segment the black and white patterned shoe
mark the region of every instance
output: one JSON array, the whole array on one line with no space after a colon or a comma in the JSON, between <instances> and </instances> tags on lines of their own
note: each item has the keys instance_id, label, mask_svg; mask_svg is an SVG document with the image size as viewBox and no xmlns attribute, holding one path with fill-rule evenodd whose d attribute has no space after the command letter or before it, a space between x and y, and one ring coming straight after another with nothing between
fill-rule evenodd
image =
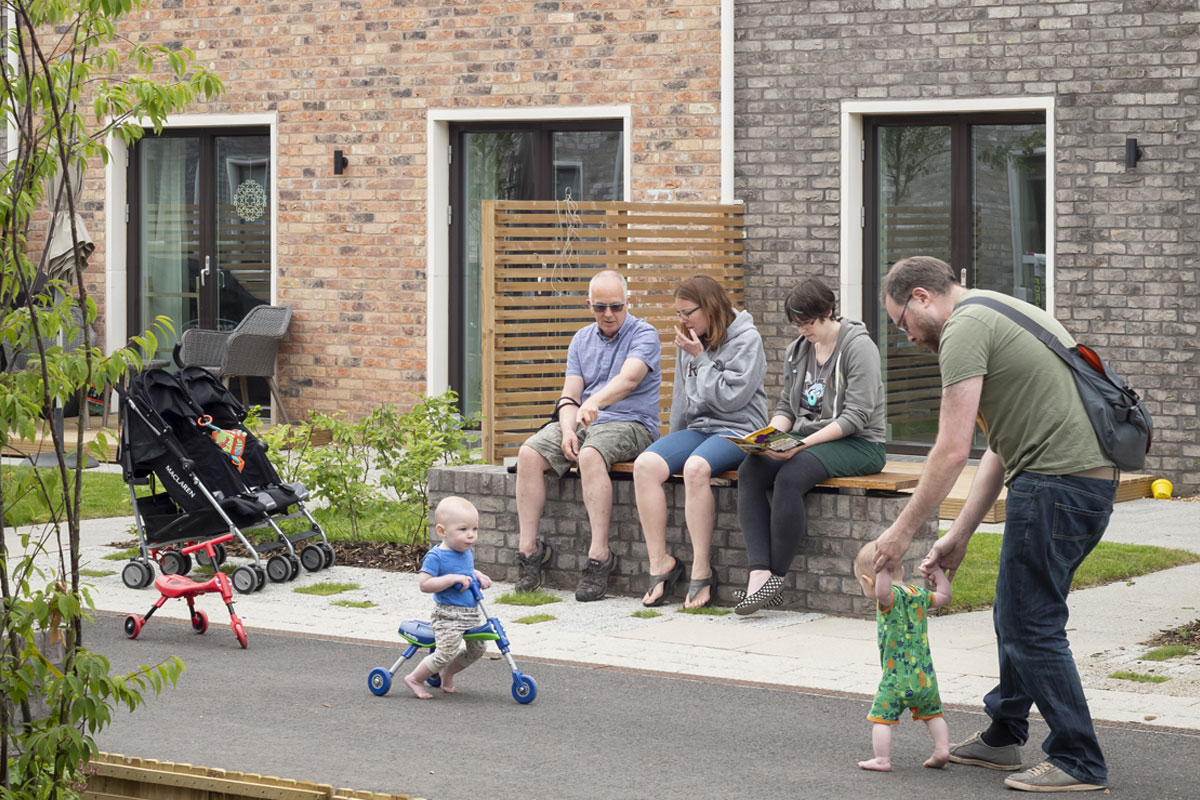
<instances>
[{"instance_id":1,"label":"black and white patterned shoe","mask_svg":"<svg viewBox=\"0 0 1200 800\"><path fill-rule=\"evenodd\" d=\"M783 594L781 593L773 599L763 605L763 608L769 608L782 606L785 601ZM735 599L739 601L744 600L746 594L744 590L739 589L733 591L732 594Z\"/></svg>"},{"instance_id":2,"label":"black and white patterned shoe","mask_svg":"<svg viewBox=\"0 0 1200 800\"><path fill-rule=\"evenodd\" d=\"M782 594L784 586L783 578L772 574L761 588L752 594L743 598L734 608L734 613L741 615L749 615L768 605L773 603L777 605L782 603Z\"/></svg>"}]
</instances>

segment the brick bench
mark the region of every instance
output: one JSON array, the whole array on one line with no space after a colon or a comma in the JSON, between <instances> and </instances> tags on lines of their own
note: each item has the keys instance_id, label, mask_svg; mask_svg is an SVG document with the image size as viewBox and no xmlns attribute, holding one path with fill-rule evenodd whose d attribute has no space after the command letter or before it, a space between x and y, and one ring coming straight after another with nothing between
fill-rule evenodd
<instances>
[{"instance_id":1,"label":"brick bench","mask_svg":"<svg viewBox=\"0 0 1200 800\"><path fill-rule=\"evenodd\" d=\"M874 604L863 596L852 570L852 559L864 542L876 538L898 515L910 497L898 490L915 487L915 475L883 472L876 475L833 479L807 496L808 532L785 583L785 608L845 615L873 615ZM480 537L475 549L476 566L493 578L511 582L517 579L516 553L519 538L515 496L516 477L502 466L470 465L430 469L427 492L432 506L451 493L468 498L480 511ZM538 534L555 549L547 574L551 586L574 588L585 561L590 534L579 478L570 473L562 479L547 475L547 498ZM645 589L646 552L636 511L631 470L614 464L614 497L609 546L617 557L617 567L608 586L611 594L641 596ZM719 598L722 604L733 603L733 590L744 587L748 576L744 546L737 515L736 473L713 477L716 515L712 543L712 564L720 579ZM665 486L669 510L667 536L670 551L690 560L690 546L684 522L684 487L674 480ZM905 560L906 576L916 575L916 566L937 538L937 517L932 517L919 529ZM682 602L678 589L672 604Z\"/></svg>"}]
</instances>

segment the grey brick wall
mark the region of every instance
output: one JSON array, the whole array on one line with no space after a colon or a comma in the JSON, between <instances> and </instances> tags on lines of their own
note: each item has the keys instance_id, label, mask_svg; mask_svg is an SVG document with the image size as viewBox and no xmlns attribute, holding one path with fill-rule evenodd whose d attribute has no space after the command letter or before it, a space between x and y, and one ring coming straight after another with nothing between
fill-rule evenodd
<instances>
[{"instance_id":1,"label":"grey brick wall","mask_svg":"<svg viewBox=\"0 0 1200 800\"><path fill-rule=\"evenodd\" d=\"M1155 3L910 0L779 2L736 0L736 195L746 201L748 235L747 302L763 330L769 352L779 352L791 335L782 312L783 297L798 278L816 274L836 283L839 275L839 110L842 100L1055 96L1055 303L1058 316L1071 331L1089 343L1146 398L1156 420L1156 443L1146 470L1171 478L1180 494L1200 492L1200 427L1196 421L1200 392L1200 78L1200 13L1194 0L1164 0ZM1122 149L1127 136L1137 137L1146 154L1135 170L1125 171Z\"/></svg>"},{"instance_id":2,"label":"grey brick wall","mask_svg":"<svg viewBox=\"0 0 1200 800\"><path fill-rule=\"evenodd\" d=\"M846 615L873 615L875 605L864 597L852 571L852 559L866 541L875 539L894 520L908 499L908 495L880 496L852 495L818 490L808 496L809 534L787 577L786 608ZM430 470L429 497L432 508L446 495L461 495L475 504L480 513L480 536L475 549L476 566L492 578L515 582L518 535L515 498L515 476L498 466L474 465ZM573 588L585 563L590 533L577 477L547 478L547 499L539 533L555 550L547 578L556 587ZM614 480L614 504L609 546L617 556L617 571L610 582L610 593L639 596L645 591L646 551L637 519L632 480ZM713 565L721 581L719 595L722 602L731 603L733 589L744 588L747 578L745 551L737 519L736 487L716 487L716 518L712 551ZM671 550L690 563L690 547L683 521L683 485L667 485L669 510L668 543ZM936 538L936 520L930 519L914 539L906 560L906 574L911 577ZM431 539L437 541L431 525Z\"/></svg>"}]
</instances>

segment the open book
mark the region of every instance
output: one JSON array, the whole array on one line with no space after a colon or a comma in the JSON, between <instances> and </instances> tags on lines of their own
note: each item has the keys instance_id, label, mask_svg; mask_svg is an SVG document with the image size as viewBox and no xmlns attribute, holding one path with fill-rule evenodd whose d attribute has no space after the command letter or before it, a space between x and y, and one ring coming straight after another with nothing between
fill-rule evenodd
<instances>
[{"instance_id":1,"label":"open book","mask_svg":"<svg viewBox=\"0 0 1200 800\"><path fill-rule=\"evenodd\" d=\"M778 452L784 452L792 449L803 443L803 438L800 434L780 431L770 425L741 437L725 435L721 437L732 442L747 453L756 454L770 450Z\"/></svg>"}]
</instances>

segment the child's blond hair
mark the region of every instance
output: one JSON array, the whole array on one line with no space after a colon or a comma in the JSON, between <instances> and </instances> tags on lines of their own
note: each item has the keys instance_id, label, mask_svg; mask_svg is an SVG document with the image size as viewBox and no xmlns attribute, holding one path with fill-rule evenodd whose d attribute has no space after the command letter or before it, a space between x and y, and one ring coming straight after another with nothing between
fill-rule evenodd
<instances>
[{"instance_id":1,"label":"child's blond hair","mask_svg":"<svg viewBox=\"0 0 1200 800\"><path fill-rule=\"evenodd\" d=\"M862 546L854 560L854 573L856 577L864 575L873 577L877 574L874 565L876 554L876 540L871 540ZM903 575L903 564L892 576L893 581L901 579Z\"/></svg>"},{"instance_id":2,"label":"child's blond hair","mask_svg":"<svg viewBox=\"0 0 1200 800\"><path fill-rule=\"evenodd\" d=\"M447 496L440 501L434 511L434 524L444 526L448 519L455 518L461 515L470 513L476 510L470 501L460 496Z\"/></svg>"}]
</instances>

